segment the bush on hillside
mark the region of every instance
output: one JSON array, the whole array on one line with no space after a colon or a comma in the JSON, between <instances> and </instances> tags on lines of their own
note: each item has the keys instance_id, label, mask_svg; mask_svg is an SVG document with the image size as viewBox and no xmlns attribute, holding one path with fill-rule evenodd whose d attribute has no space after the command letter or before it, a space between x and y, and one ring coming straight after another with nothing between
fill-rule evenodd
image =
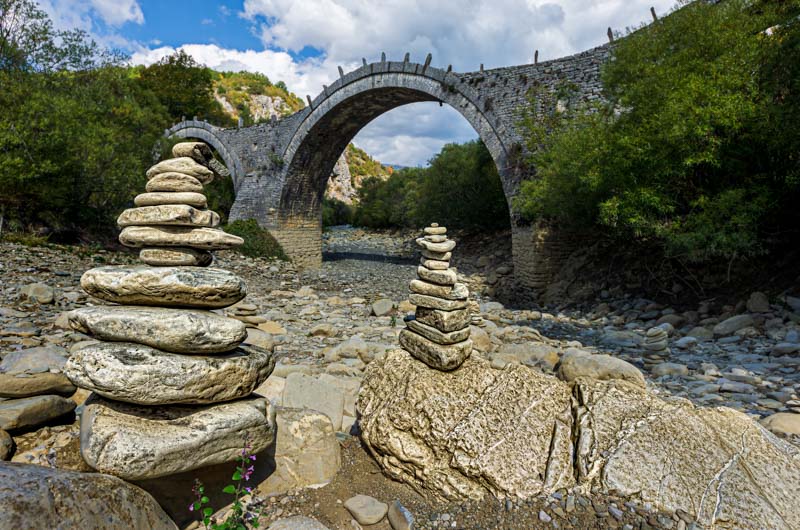
<instances>
[{"instance_id":1,"label":"bush on hillside","mask_svg":"<svg viewBox=\"0 0 800 530\"><path fill-rule=\"evenodd\" d=\"M324 227L352 224L353 220L354 210L352 206L334 198L324 197L323 202L322 223Z\"/></svg>"},{"instance_id":2,"label":"bush on hillside","mask_svg":"<svg viewBox=\"0 0 800 530\"><path fill-rule=\"evenodd\" d=\"M269 231L259 226L256 220L252 219L246 220L238 220L230 223L223 227L224 231L240 237L244 239L244 244L234 250L246 256L255 257L264 257L274 259L289 260L281 246Z\"/></svg>"}]
</instances>

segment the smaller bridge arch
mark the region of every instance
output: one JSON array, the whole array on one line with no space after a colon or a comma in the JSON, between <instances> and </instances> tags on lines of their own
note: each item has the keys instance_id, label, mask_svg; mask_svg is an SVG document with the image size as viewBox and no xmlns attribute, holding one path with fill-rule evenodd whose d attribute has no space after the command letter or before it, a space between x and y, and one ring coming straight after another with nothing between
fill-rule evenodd
<instances>
[{"instance_id":1,"label":"smaller bridge arch","mask_svg":"<svg viewBox=\"0 0 800 530\"><path fill-rule=\"evenodd\" d=\"M245 174L242 164L237 154L227 146L228 142L223 137L225 129L220 128L212 125L207 122L199 120L184 120L165 130L164 137L169 138L177 138L196 139L205 142L215 149L227 167L234 184L234 188L237 192Z\"/></svg>"}]
</instances>

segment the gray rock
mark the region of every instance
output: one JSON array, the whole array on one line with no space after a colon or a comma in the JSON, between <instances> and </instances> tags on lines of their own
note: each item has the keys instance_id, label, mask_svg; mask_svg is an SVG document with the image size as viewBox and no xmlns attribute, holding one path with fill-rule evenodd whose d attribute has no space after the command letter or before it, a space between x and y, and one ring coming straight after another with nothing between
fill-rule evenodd
<instances>
[{"instance_id":1,"label":"gray rock","mask_svg":"<svg viewBox=\"0 0 800 530\"><path fill-rule=\"evenodd\" d=\"M788 355L800 351L800 343L783 342L774 345L771 350L772 355L780 356L783 355Z\"/></svg>"},{"instance_id":2,"label":"gray rock","mask_svg":"<svg viewBox=\"0 0 800 530\"><path fill-rule=\"evenodd\" d=\"M436 284L447 286L453 286L457 281L457 275L452 269L440 270L434 270L419 266L417 270L418 277L423 280Z\"/></svg>"},{"instance_id":3,"label":"gray rock","mask_svg":"<svg viewBox=\"0 0 800 530\"><path fill-rule=\"evenodd\" d=\"M177 530L177 526L150 495L138 487L108 475L58 470L36 465L0 463L0 524L3 528L92 529L125 530L137 529L160 530Z\"/></svg>"},{"instance_id":4,"label":"gray rock","mask_svg":"<svg viewBox=\"0 0 800 530\"><path fill-rule=\"evenodd\" d=\"M450 311L428 308L420 306L416 310L416 320L422 323L435 328L446 333L462 329L466 327L470 324L470 313L468 309L461 309Z\"/></svg>"},{"instance_id":5,"label":"gray rock","mask_svg":"<svg viewBox=\"0 0 800 530\"><path fill-rule=\"evenodd\" d=\"M70 325L77 331L89 334L100 340L119 342L133 342L170 352L192 354L210 354L230 351L241 343L246 337L246 326L239 321L204 311L130 306L96 306L76 309L69 313Z\"/></svg>"},{"instance_id":6,"label":"gray rock","mask_svg":"<svg viewBox=\"0 0 800 530\"><path fill-rule=\"evenodd\" d=\"M344 506L356 520L359 524L366 525L371 525L376 524L382 520L387 513L388 509L388 505L370 496L359 494L345 501Z\"/></svg>"},{"instance_id":7,"label":"gray rock","mask_svg":"<svg viewBox=\"0 0 800 530\"><path fill-rule=\"evenodd\" d=\"M429 252L438 253L448 253L454 249L456 245L454 241L450 240L444 241L446 242L436 243L426 240L423 238L417 238L416 242L419 247L425 251Z\"/></svg>"},{"instance_id":8,"label":"gray rock","mask_svg":"<svg viewBox=\"0 0 800 530\"><path fill-rule=\"evenodd\" d=\"M182 173L198 179L201 183L205 184L213 180L214 176L213 172L189 157L184 156L182 157L174 158L161 161L147 170L146 175L148 179L152 178L159 174L170 172Z\"/></svg>"},{"instance_id":9,"label":"gray rock","mask_svg":"<svg viewBox=\"0 0 800 530\"><path fill-rule=\"evenodd\" d=\"M275 410L268 400L258 397L207 406L146 407L105 400L93 394L86 402L81 419L81 452L85 461L94 469L132 481L159 477L235 460L241 453L243 441L246 435L252 445L251 451L255 454L265 450L273 441L275 433Z\"/></svg>"},{"instance_id":10,"label":"gray rock","mask_svg":"<svg viewBox=\"0 0 800 530\"><path fill-rule=\"evenodd\" d=\"M740 314L729 318L721 322L714 326L713 331L714 335L719 336L725 336L730 335L741 329L755 325L753 318L748 314Z\"/></svg>"},{"instance_id":11,"label":"gray rock","mask_svg":"<svg viewBox=\"0 0 800 530\"><path fill-rule=\"evenodd\" d=\"M5 356L0 363L0 397L9 398L18 398L46 394L56 394L68 396L75 392L75 388L62 372L66 362L68 354L66 350L57 346L50 345L11 352Z\"/></svg>"},{"instance_id":12,"label":"gray rock","mask_svg":"<svg viewBox=\"0 0 800 530\"><path fill-rule=\"evenodd\" d=\"M247 336L243 344L251 344L269 351L274 351L275 341L272 334L263 331L255 328L251 328L247 327Z\"/></svg>"},{"instance_id":13,"label":"gray rock","mask_svg":"<svg viewBox=\"0 0 800 530\"><path fill-rule=\"evenodd\" d=\"M155 206L163 205L182 204L193 206L197 208L207 208L207 200L204 194L191 192L150 192L137 195L134 199L134 205L138 207Z\"/></svg>"},{"instance_id":14,"label":"gray rock","mask_svg":"<svg viewBox=\"0 0 800 530\"><path fill-rule=\"evenodd\" d=\"M449 269L450 265L449 261L443 261L428 259L423 256L420 261L421 265L429 269L438 270L444 270Z\"/></svg>"},{"instance_id":15,"label":"gray rock","mask_svg":"<svg viewBox=\"0 0 800 530\"><path fill-rule=\"evenodd\" d=\"M287 375L282 402L285 407L300 408L306 408L318 411L328 416L337 432L341 427L344 405L344 394L342 389L320 378L295 372Z\"/></svg>"},{"instance_id":16,"label":"gray rock","mask_svg":"<svg viewBox=\"0 0 800 530\"><path fill-rule=\"evenodd\" d=\"M412 293L409 297L409 301L416 306L425 308L442 310L443 311L451 311L465 309L469 306L466 300L447 300L431 296L416 294Z\"/></svg>"},{"instance_id":17,"label":"gray rock","mask_svg":"<svg viewBox=\"0 0 800 530\"><path fill-rule=\"evenodd\" d=\"M422 323L416 320L410 320L407 324L408 329L426 338L431 341L441 345L449 345L461 342L470 338L470 327L468 326L463 329L450 332L442 332L435 328Z\"/></svg>"},{"instance_id":18,"label":"gray rock","mask_svg":"<svg viewBox=\"0 0 800 530\"><path fill-rule=\"evenodd\" d=\"M752 292L747 302L746 306L748 311L752 313L765 313L770 311L770 306L768 297L762 292Z\"/></svg>"},{"instance_id":19,"label":"gray rock","mask_svg":"<svg viewBox=\"0 0 800 530\"><path fill-rule=\"evenodd\" d=\"M655 365L651 370L652 375L656 377L667 376L681 376L688 375L688 367L682 364L667 362Z\"/></svg>"},{"instance_id":20,"label":"gray rock","mask_svg":"<svg viewBox=\"0 0 800 530\"><path fill-rule=\"evenodd\" d=\"M204 250L215 250L230 249L242 245L244 240L239 237L214 228L135 226L128 226L122 230L119 236L119 241L124 245L131 247L187 247Z\"/></svg>"},{"instance_id":21,"label":"gray rock","mask_svg":"<svg viewBox=\"0 0 800 530\"><path fill-rule=\"evenodd\" d=\"M242 345L228 354L216 356L187 356L160 351L144 345L121 342L91 344L74 352L66 367L66 374L76 386L93 391L109 399L144 405L173 404L204 404L228 401L250 395L272 372L275 362L272 353L257 347Z\"/></svg>"},{"instance_id":22,"label":"gray rock","mask_svg":"<svg viewBox=\"0 0 800 530\"><path fill-rule=\"evenodd\" d=\"M215 227L219 225L220 219L218 214L210 210L199 210L190 205L180 204L148 206L127 209L122 212L117 220L118 226L123 227L141 225L157 225L203 227Z\"/></svg>"},{"instance_id":23,"label":"gray rock","mask_svg":"<svg viewBox=\"0 0 800 530\"><path fill-rule=\"evenodd\" d=\"M464 284L458 283L452 286L435 284L420 280L410 280L409 287L411 292L419 294L452 300L464 300L468 298L469 292L467 288Z\"/></svg>"},{"instance_id":24,"label":"gray rock","mask_svg":"<svg viewBox=\"0 0 800 530\"><path fill-rule=\"evenodd\" d=\"M232 305L244 298L247 293L245 282L238 276L226 270L217 268L179 267L119 266L106 266L87 270L81 278L81 286L89 295L111 302L121 304L173 307L220 308Z\"/></svg>"},{"instance_id":25,"label":"gray rock","mask_svg":"<svg viewBox=\"0 0 800 530\"><path fill-rule=\"evenodd\" d=\"M308 409L277 407L276 419L277 423L276 442L274 448L274 470L258 487L258 491L265 495L283 494L291 490L308 487L318 487L329 483L338 471L341 464L340 445L336 437L336 432L329 418L325 414Z\"/></svg>"},{"instance_id":26,"label":"gray rock","mask_svg":"<svg viewBox=\"0 0 800 530\"><path fill-rule=\"evenodd\" d=\"M562 356L558 371L558 377L564 381L571 382L581 377L587 377L600 380L620 379L628 381L643 388L646 386L644 376L635 366L621 359L609 355L599 354L593 354L577 349L570 349Z\"/></svg>"},{"instance_id":27,"label":"gray rock","mask_svg":"<svg viewBox=\"0 0 800 530\"><path fill-rule=\"evenodd\" d=\"M387 517L392 530L413 530L414 526L414 518L410 511L403 506L398 500L394 500L389 506Z\"/></svg>"},{"instance_id":28,"label":"gray rock","mask_svg":"<svg viewBox=\"0 0 800 530\"><path fill-rule=\"evenodd\" d=\"M184 157L188 157L194 160L203 166L208 167L210 162L214 157L210 147L205 142L182 142L175 144L172 148L172 155L177 158Z\"/></svg>"},{"instance_id":29,"label":"gray rock","mask_svg":"<svg viewBox=\"0 0 800 530\"><path fill-rule=\"evenodd\" d=\"M140 260L148 265L160 267L165 266L199 266L204 267L210 265L213 259L212 255L207 251L197 250L189 248L165 248L144 248L140 250L139 255Z\"/></svg>"},{"instance_id":30,"label":"gray rock","mask_svg":"<svg viewBox=\"0 0 800 530\"><path fill-rule=\"evenodd\" d=\"M202 183L194 177L180 173L170 172L159 174L148 181L146 187L146 192L189 192L200 193L203 189Z\"/></svg>"},{"instance_id":31,"label":"gray rock","mask_svg":"<svg viewBox=\"0 0 800 530\"><path fill-rule=\"evenodd\" d=\"M8 431L27 429L37 426L72 412L76 407L75 401L54 395L38 396L0 401L0 429Z\"/></svg>"},{"instance_id":32,"label":"gray rock","mask_svg":"<svg viewBox=\"0 0 800 530\"><path fill-rule=\"evenodd\" d=\"M40 304L53 304L55 294L53 288L43 283L32 283L22 287L19 294L21 299L26 300Z\"/></svg>"},{"instance_id":33,"label":"gray rock","mask_svg":"<svg viewBox=\"0 0 800 530\"><path fill-rule=\"evenodd\" d=\"M760 422L762 425L771 431L783 434L800 436L800 414L792 413L780 412L763 418Z\"/></svg>"},{"instance_id":34,"label":"gray rock","mask_svg":"<svg viewBox=\"0 0 800 530\"><path fill-rule=\"evenodd\" d=\"M309 517L297 515L295 516L279 519L275 521L269 526L267 530L330 530L325 526L314 519Z\"/></svg>"},{"instance_id":35,"label":"gray rock","mask_svg":"<svg viewBox=\"0 0 800 530\"><path fill-rule=\"evenodd\" d=\"M13 450L14 443L10 435L4 430L0 430L0 461L7 460L9 459Z\"/></svg>"},{"instance_id":36,"label":"gray rock","mask_svg":"<svg viewBox=\"0 0 800 530\"><path fill-rule=\"evenodd\" d=\"M675 342L675 347L682 349L688 349L694 347L698 343L698 339L692 336L686 336L679 339Z\"/></svg>"},{"instance_id":37,"label":"gray rock","mask_svg":"<svg viewBox=\"0 0 800 530\"><path fill-rule=\"evenodd\" d=\"M472 351L472 342L468 339L458 343L446 345L438 344L414 332L405 329L400 332L399 338L400 346L433 369L448 371L455 369L461 365L470 355Z\"/></svg>"},{"instance_id":38,"label":"gray rock","mask_svg":"<svg viewBox=\"0 0 800 530\"><path fill-rule=\"evenodd\" d=\"M394 302L390 299L382 298L384 299L379 299L372 303L371 310L372 308L372 314L376 316L384 316L389 314L393 310L394 306Z\"/></svg>"}]
</instances>

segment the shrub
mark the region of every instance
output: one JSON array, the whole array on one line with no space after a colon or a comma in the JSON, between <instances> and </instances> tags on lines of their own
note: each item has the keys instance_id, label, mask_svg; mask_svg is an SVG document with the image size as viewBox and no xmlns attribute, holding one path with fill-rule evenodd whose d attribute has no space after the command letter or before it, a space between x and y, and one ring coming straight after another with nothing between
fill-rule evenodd
<instances>
[{"instance_id":1,"label":"shrub","mask_svg":"<svg viewBox=\"0 0 800 530\"><path fill-rule=\"evenodd\" d=\"M323 227L352 224L353 220L354 210L352 206L333 198L323 198L323 206L322 221Z\"/></svg>"},{"instance_id":2,"label":"shrub","mask_svg":"<svg viewBox=\"0 0 800 530\"><path fill-rule=\"evenodd\" d=\"M238 220L228 224L223 228L227 232L236 235L244 239L244 244L236 249L239 253L252 257L264 257L283 260L288 260L287 256L280 245L268 231L259 226L256 220L252 219L246 220Z\"/></svg>"}]
</instances>

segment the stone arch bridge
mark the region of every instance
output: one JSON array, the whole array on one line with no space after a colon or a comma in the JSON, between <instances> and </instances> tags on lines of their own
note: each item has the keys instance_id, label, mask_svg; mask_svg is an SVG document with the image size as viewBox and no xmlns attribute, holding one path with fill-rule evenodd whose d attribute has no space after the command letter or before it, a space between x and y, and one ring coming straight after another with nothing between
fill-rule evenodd
<instances>
[{"instance_id":1,"label":"stone arch bridge","mask_svg":"<svg viewBox=\"0 0 800 530\"><path fill-rule=\"evenodd\" d=\"M407 53L403 61L364 62L361 67L347 74L339 68L339 78L327 87L302 110L292 115L249 127L223 129L198 120L184 121L165 131L165 136L201 139L214 147L229 169L237 193L230 219L253 218L270 230L292 259L302 268L321 265L321 220L322 200L327 181L337 160L353 137L372 120L393 108L414 102L431 101L452 106L470 123L488 148L498 168L504 191L510 207L515 275L522 284L534 288L543 287L559 266L560 259L574 247L566 238L544 227L529 226L515 214L511 202L522 180L533 175L534 169L525 165L525 147L520 126L523 110L529 107L531 91L569 94L571 102L599 99L601 89L599 69L609 56L609 46L605 45L572 56L540 63L463 73L431 66L431 55L421 64L411 62Z\"/></svg>"}]
</instances>

